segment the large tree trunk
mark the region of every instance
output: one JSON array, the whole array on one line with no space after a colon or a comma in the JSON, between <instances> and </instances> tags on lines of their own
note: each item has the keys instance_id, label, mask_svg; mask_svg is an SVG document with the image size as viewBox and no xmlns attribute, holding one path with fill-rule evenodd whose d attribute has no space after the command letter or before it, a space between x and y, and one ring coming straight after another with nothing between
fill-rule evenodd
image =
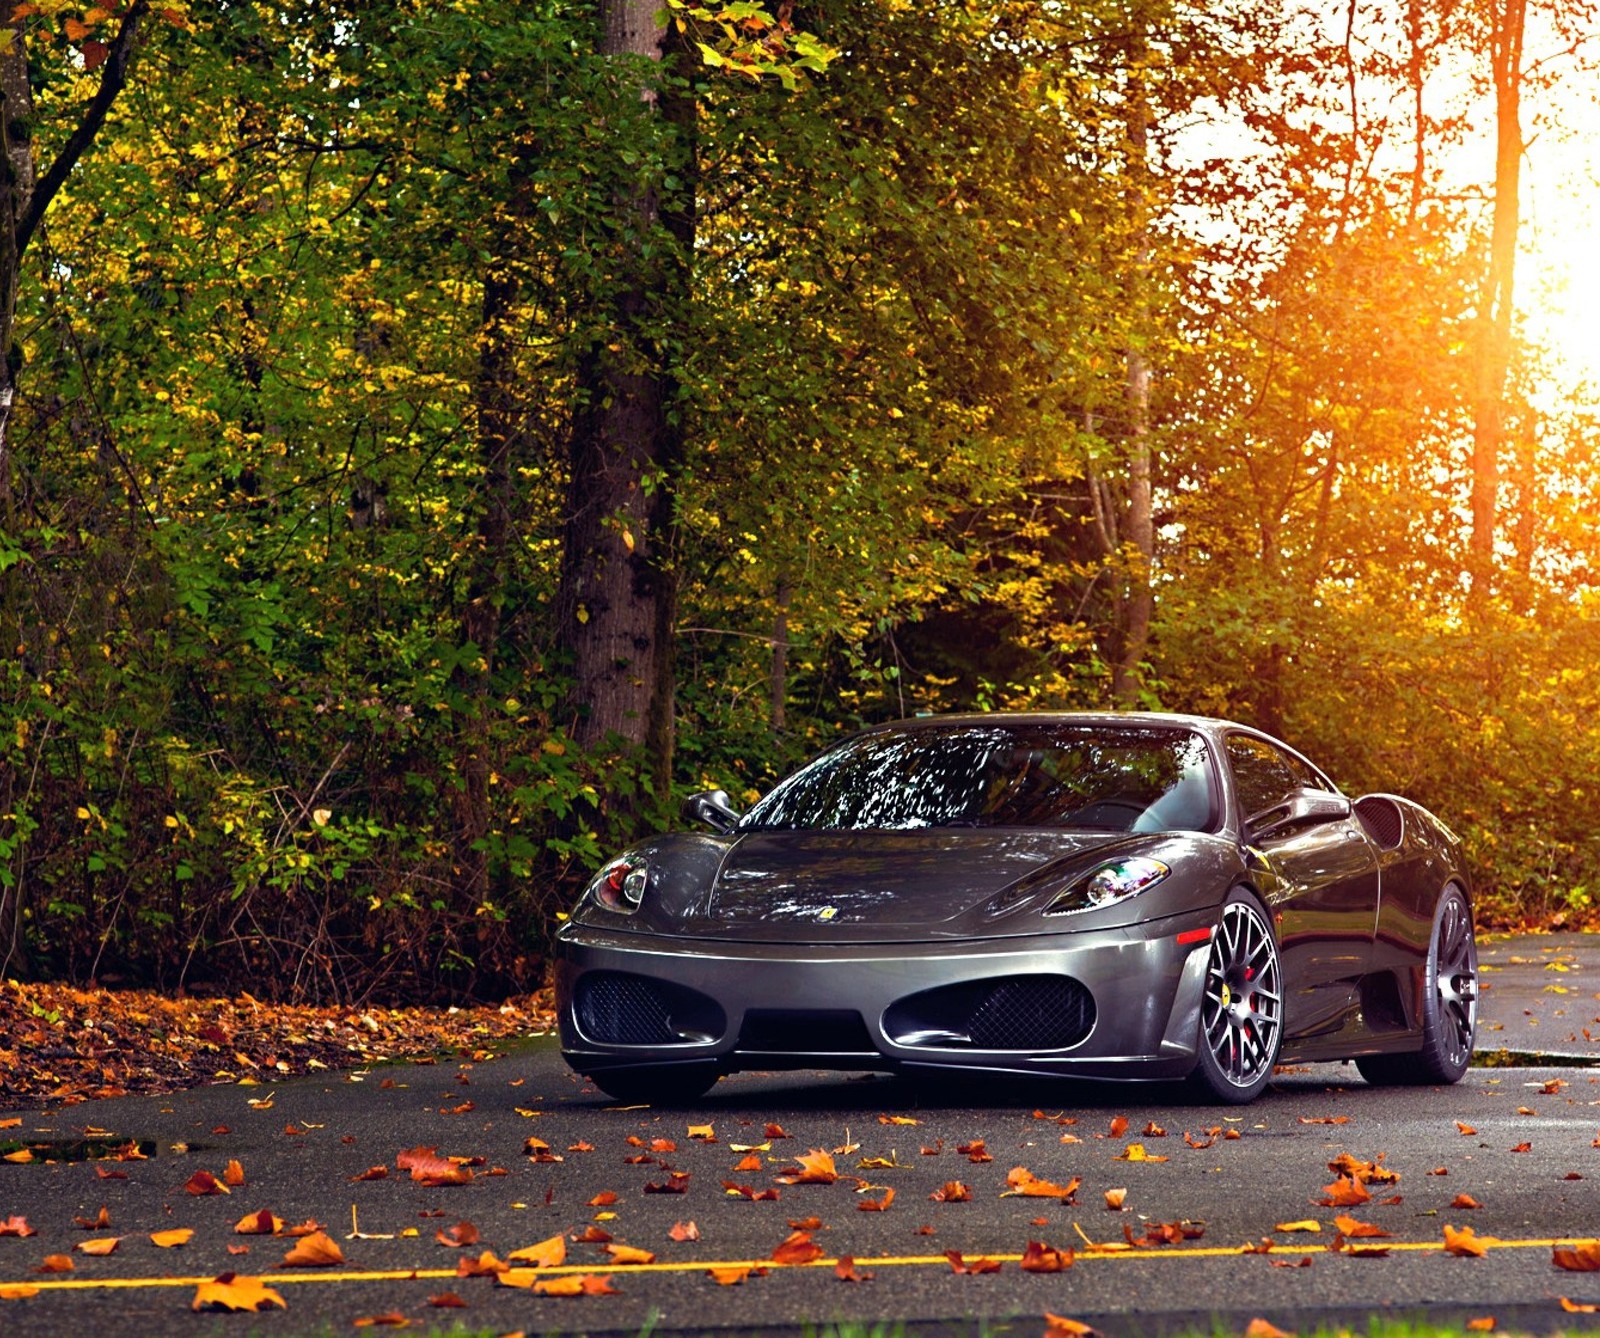
<instances>
[{"instance_id":1,"label":"large tree trunk","mask_svg":"<svg viewBox=\"0 0 1600 1338\"><path fill-rule=\"evenodd\" d=\"M1520 103L1526 0L1491 0L1490 60L1495 94L1497 136L1494 204L1488 264L1477 313L1469 562L1470 590L1474 604L1482 604L1492 588L1500 466L1499 455L1504 430L1506 381L1511 359L1515 261L1519 223L1519 184L1523 149Z\"/></svg>"},{"instance_id":2,"label":"large tree trunk","mask_svg":"<svg viewBox=\"0 0 1600 1338\"><path fill-rule=\"evenodd\" d=\"M579 361L576 408L569 447L570 480L560 603L563 641L572 662L575 736L588 747L612 737L649 749L657 789L669 782L673 744L672 626L676 611L673 557L674 487L682 456L681 430L668 412L674 389L660 330L672 324L681 298L694 229L692 160L680 174L682 196L664 203L651 183L642 182L616 199L605 243L618 270L593 327L598 333ZM602 0L603 54L664 60L674 27L656 27L657 0ZM639 90L643 114L660 116L677 131L681 146L692 155L692 109L646 85ZM676 245L662 246L664 232Z\"/></svg>"}]
</instances>

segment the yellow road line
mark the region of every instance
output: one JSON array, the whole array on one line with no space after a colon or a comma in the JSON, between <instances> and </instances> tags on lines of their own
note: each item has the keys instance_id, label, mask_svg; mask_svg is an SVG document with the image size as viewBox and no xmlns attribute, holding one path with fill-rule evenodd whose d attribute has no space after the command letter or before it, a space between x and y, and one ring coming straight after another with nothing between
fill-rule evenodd
<instances>
[{"instance_id":1,"label":"yellow road line","mask_svg":"<svg viewBox=\"0 0 1600 1338\"><path fill-rule=\"evenodd\" d=\"M768 1259L678 1261L620 1265L602 1262L529 1269L541 1276L610 1273L620 1276L650 1273L702 1273L711 1269L764 1268L832 1268L838 1261L830 1256L802 1265L779 1265ZM392 1269L386 1270L275 1273L256 1276L269 1285L354 1282L464 1280L455 1269ZM0 1287L32 1287L42 1292L190 1287L213 1281L214 1275L179 1277L47 1280L39 1277L0 1283ZM1124 1260L1181 1260L1244 1257L1249 1246L1217 1246L1111 1250L1079 1250L1076 1262ZM945 1254L854 1258L858 1268L950 1267ZM1508 1240L1479 1238L1479 1242L1491 1251L1513 1249L1544 1249L1593 1243L1594 1238L1578 1237ZM1393 1253L1442 1253L1445 1247L1440 1241L1415 1242L1380 1240L1370 1242ZM1315 1242L1300 1245L1277 1242L1261 1253L1302 1255L1329 1252L1326 1246ZM1021 1253L963 1252L969 1263L982 1259L1004 1263L1020 1262Z\"/></svg>"}]
</instances>

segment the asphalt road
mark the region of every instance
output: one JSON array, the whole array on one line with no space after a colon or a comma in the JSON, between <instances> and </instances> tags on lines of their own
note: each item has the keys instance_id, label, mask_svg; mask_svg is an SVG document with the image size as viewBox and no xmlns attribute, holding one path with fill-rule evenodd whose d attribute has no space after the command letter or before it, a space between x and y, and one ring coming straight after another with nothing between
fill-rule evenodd
<instances>
[{"instance_id":1,"label":"asphalt road","mask_svg":"<svg viewBox=\"0 0 1600 1338\"><path fill-rule=\"evenodd\" d=\"M1600 1329L1600 1316L1564 1313L1557 1298L1600 1304L1600 1274L1555 1269L1551 1241L1600 1238L1600 1067L1477 1068L1456 1089L1378 1090L1335 1065L1285 1073L1261 1102L1243 1110L1194 1104L1172 1088L1000 1086L982 1079L948 1083L934 1094L893 1079L808 1073L736 1075L690 1109L620 1108L568 1073L547 1040L486 1060L400 1066L261 1087L223 1085L174 1096L0 1112L23 1121L0 1139L138 1139L149 1159L0 1165L0 1284L40 1287L26 1299L0 1299L0 1334L296 1334L349 1331L357 1318L395 1312L417 1325L506 1331L787 1330L837 1319L902 1320L928 1330L1039 1334L1047 1311L1084 1320L1107 1333L1163 1332L1188 1325L1239 1332L1257 1315L1293 1331L1361 1322L1371 1313L1495 1319L1502 1330ZM1522 1032L1600 1026L1600 972L1550 971L1540 955L1487 974L1488 1021ZM507 1254L557 1235L568 1237L566 1275L608 1275L617 1294L559 1298L454 1275L459 1258ZM264 1210L292 1224L315 1218L344 1251L342 1267L284 1268L290 1240L234 1232L236 1222ZM266 1277L288 1306L258 1315L192 1314L196 1283L229 1270ZM720 1287L706 1272L711 1263L762 1263L808 1217L823 1258ZM1324 1207L1330 1162L1345 1154L1399 1173L1357 1209ZM396 1168L397 1153L420 1146L482 1160L470 1184L428 1187ZM1360 1244L1390 1248L1381 1258L1329 1251L1341 1210L1390 1234ZM590 1227L656 1255L653 1266L616 1265L598 1245L570 1241ZM1015 1166L1058 1185L1082 1179L1073 1199L1004 1195ZM1055 1274L1023 1272L1018 1259L1030 1239L1076 1253L1070 1268ZM812 1148L833 1153L834 1184L776 1184ZM229 1195L191 1195L183 1187L197 1169L220 1176L234 1158L246 1177ZM1452 1257L1441 1249L1445 1224L1499 1240L1483 1257ZM955 1274L944 1251L1001 1261L996 1273ZM1085 1242L1123 1246L1188 1222L1189 1238L1101 1252ZM1563 984L1566 994L1510 989L1535 971ZM159 1249L149 1234L183 1226L195 1232L185 1246ZM971 1187L970 1202L934 1202L929 1196L953 1179ZM466 1249L436 1239L466 1221L482 1238ZM831 1261L844 1254L871 1281L839 1281ZM75 1245L120 1236L115 1254L91 1258ZM775 1201L727 1193L722 1181L780 1193ZM34 1272L55 1253L72 1257L71 1273ZM454 1291L467 1309L431 1309L428 1298ZM993 1161L974 1161L957 1149L979 1139ZM692 1220L700 1239L674 1241L673 1224ZM11 1216L24 1217L37 1235L5 1235ZM529 1137L548 1144L550 1161L524 1154ZM684 1171L683 1193L649 1192ZM1126 1189L1122 1211L1107 1209L1105 1190ZM78 1227L105 1206L109 1227ZM1279 1230L1296 1221L1318 1223L1318 1232ZM1272 1254L1240 1253L1269 1237ZM385 1179L354 1179L381 1164ZM1452 1207L1462 1193L1483 1206Z\"/></svg>"}]
</instances>

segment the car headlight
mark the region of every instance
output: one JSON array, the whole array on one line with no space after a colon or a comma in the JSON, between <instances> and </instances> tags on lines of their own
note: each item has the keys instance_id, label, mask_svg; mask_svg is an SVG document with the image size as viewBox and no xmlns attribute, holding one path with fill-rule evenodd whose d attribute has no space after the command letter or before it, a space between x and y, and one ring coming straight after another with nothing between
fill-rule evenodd
<instances>
[{"instance_id":1,"label":"car headlight","mask_svg":"<svg viewBox=\"0 0 1600 1338\"><path fill-rule=\"evenodd\" d=\"M649 872L647 864L638 857L623 856L612 860L601 869L586 889L586 895L605 908L622 913L630 914L637 910L648 884Z\"/></svg>"},{"instance_id":2,"label":"car headlight","mask_svg":"<svg viewBox=\"0 0 1600 1338\"><path fill-rule=\"evenodd\" d=\"M1045 914L1061 914L1101 907L1141 892L1161 881L1171 872L1170 867L1160 861L1144 857L1130 857L1101 865L1066 889L1045 909Z\"/></svg>"}]
</instances>

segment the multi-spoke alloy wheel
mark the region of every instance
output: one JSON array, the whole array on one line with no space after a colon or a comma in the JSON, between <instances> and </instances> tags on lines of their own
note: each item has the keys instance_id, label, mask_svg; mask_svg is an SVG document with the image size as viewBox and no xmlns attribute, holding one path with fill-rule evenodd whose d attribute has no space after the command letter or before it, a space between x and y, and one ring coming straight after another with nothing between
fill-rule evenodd
<instances>
[{"instance_id":1,"label":"multi-spoke alloy wheel","mask_svg":"<svg viewBox=\"0 0 1600 1338\"><path fill-rule=\"evenodd\" d=\"M1202 1005L1196 1080L1209 1095L1233 1104L1253 1100L1270 1079L1282 1039L1283 1004L1281 974L1276 942L1263 909L1248 893L1234 892L1224 904L1208 955Z\"/></svg>"},{"instance_id":2,"label":"multi-spoke alloy wheel","mask_svg":"<svg viewBox=\"0 0 1600 1338\"><path fill-rule=\"evenodd\" d=\"M1378 1084L1425 1084L1458 1082L1467 1071L1475 1041L1478 991L1478 960L1471 912L1461 891L1452 885L1444 891L1435 913L1423 991L1420 1048L1414 1053L1368 1056L1357 1059L1357 1066L1367 1081Z\"/></svg>"}]
</instances>

